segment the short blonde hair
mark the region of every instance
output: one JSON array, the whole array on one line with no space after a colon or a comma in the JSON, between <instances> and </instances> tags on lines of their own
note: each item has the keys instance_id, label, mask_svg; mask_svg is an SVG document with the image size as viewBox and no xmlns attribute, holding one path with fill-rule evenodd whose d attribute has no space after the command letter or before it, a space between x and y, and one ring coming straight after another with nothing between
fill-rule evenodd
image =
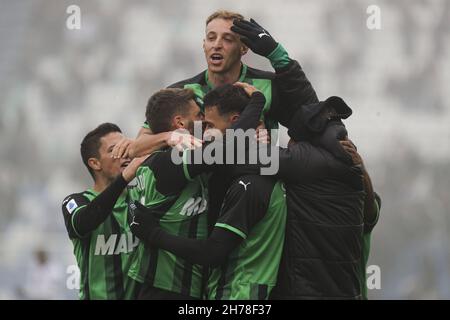
<instances>
[{"instance_id":1,"label":"short blonde hair","mask_svg":"<svg viewBox=\"0 0 450 320\"><path fill-rule=\"evenodd\" d=\"M244 19L244 16L238 13L230 11L224 10L217 10L209 16L206 20L206 27L212 20L216 19L235 20L235 19L242 20Z\"/></svg>"}]
</instances>

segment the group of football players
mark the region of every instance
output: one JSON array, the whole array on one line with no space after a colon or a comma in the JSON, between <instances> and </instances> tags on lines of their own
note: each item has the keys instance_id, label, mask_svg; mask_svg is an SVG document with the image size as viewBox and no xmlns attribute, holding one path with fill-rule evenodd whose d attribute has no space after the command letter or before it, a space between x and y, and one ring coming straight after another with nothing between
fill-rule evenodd
<instances>
[{"instance_id":1,"label":"group of football players","mask_svg":"<svg viewBox=\"0 0 450 320\"><path fill-rule=\"evenodd\" d=\"M363 162L342 121L353 113L343 99L333 96L321 102L298 62L290 58L285 48L253 19L248 20L238 13L220 10L207 17L203 47L208 68L194 77L176 83L151 95L145 110L145 122L136 139L124 137L119 127L111 123L103 123L86 135L81 144L82 159L94 181L94 185L86 191L69 195L62 203L64 220L80 271L80 299L170 299L174 300L211 299L367 299L366 266L369 254L371 232L378 219L381 200L374 191ZM268 59L275 72L257 70L246 65L240 60L249 50ZM266 153L278 166L275 172L264 173L267 163L249 160L252 154ZM275 132L279 124L286 126L290 140L287 148L277 147ZM239 137L226 135L229 131L238 133L255 132L244 139L239 151L236 144ZM208 150L215 156L213 163L202 157ZM203 136L193 134L199 126Z\"/></svg>"}]
</instances>

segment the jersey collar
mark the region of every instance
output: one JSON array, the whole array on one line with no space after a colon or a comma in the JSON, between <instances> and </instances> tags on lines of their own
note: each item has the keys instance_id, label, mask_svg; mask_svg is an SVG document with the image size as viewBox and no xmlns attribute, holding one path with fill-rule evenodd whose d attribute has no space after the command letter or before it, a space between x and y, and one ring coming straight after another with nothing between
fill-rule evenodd
<instances>
[{"instance_id":1,"label":"jersey collar","mask_svg":"<svg viewBox=\"0 0 450 320\"><path fill-rule=\"evenodd\" d=\"M239 82L243 82L246 77L247 70L248 66L242 63L240 78L238 80ZM208 70L205 70L205 79L207 86L211 89L215 88L214 87L213 84L209 81L208 74Z\"/></svg>"}]
</instances>

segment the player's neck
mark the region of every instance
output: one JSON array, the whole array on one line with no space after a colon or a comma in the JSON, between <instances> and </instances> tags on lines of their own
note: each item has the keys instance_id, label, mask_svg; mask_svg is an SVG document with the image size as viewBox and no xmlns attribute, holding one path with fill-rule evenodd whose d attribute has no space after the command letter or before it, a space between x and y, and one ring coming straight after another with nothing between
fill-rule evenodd
<instances>
[{"instance_id":1,"label":"player's neck","mask_svg":"<svg viewBox=\"0 0 450 320\"><path fill-rule=\"evenodd\" d=\"M97 177L97 178L94 185L92 189L96 192L99 193L103 192L111 183L111 181L110 180L105 178L106 177Z\"/></svg>"},{"instance_id":2,"label":"player's neck","mask_svg":"<svg viewBox=\"0 0 450 320\"><path fill-rule=\"evenodd\" d=\"M223 85L228 84L232 84L238 81L240 77L241 73L241 71L242 63L240 63L228 71L223 73L218 73L212 72L209 68L208 71L208 78L209 82L213 85L214 88Z\"/></svg>"}]
</instances>

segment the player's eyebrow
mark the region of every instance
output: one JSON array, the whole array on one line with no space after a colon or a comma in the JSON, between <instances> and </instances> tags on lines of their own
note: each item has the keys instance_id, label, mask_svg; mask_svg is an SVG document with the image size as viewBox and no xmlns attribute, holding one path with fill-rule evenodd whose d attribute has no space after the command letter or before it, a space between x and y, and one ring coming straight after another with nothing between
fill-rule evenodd
<instances>
[{"instance_id":1,"label":"player's eyebrow","mask_svg":"<svg viewBox=\"0 0 450 320\"><path fill-rule=\"evenodd\" d=\"M225 37L226 36L236 37L236 34L232 32L225 32L223 33Z\"/></svg>"},{"instance_id":2,"label":"player's eyebrow","mask_svg":"<svg viewBox=\"0 0 450 320\"><path fill-rule=\"evenodd\" d=\"M223 32L222 35L224 37L226 36L235 38L237 37L235 33L230 31L231 32L225 31L227 32ZM217 36L217 32L215 31L211 31L207 32L206 36Z\"/></svg>"}]
</instances>

